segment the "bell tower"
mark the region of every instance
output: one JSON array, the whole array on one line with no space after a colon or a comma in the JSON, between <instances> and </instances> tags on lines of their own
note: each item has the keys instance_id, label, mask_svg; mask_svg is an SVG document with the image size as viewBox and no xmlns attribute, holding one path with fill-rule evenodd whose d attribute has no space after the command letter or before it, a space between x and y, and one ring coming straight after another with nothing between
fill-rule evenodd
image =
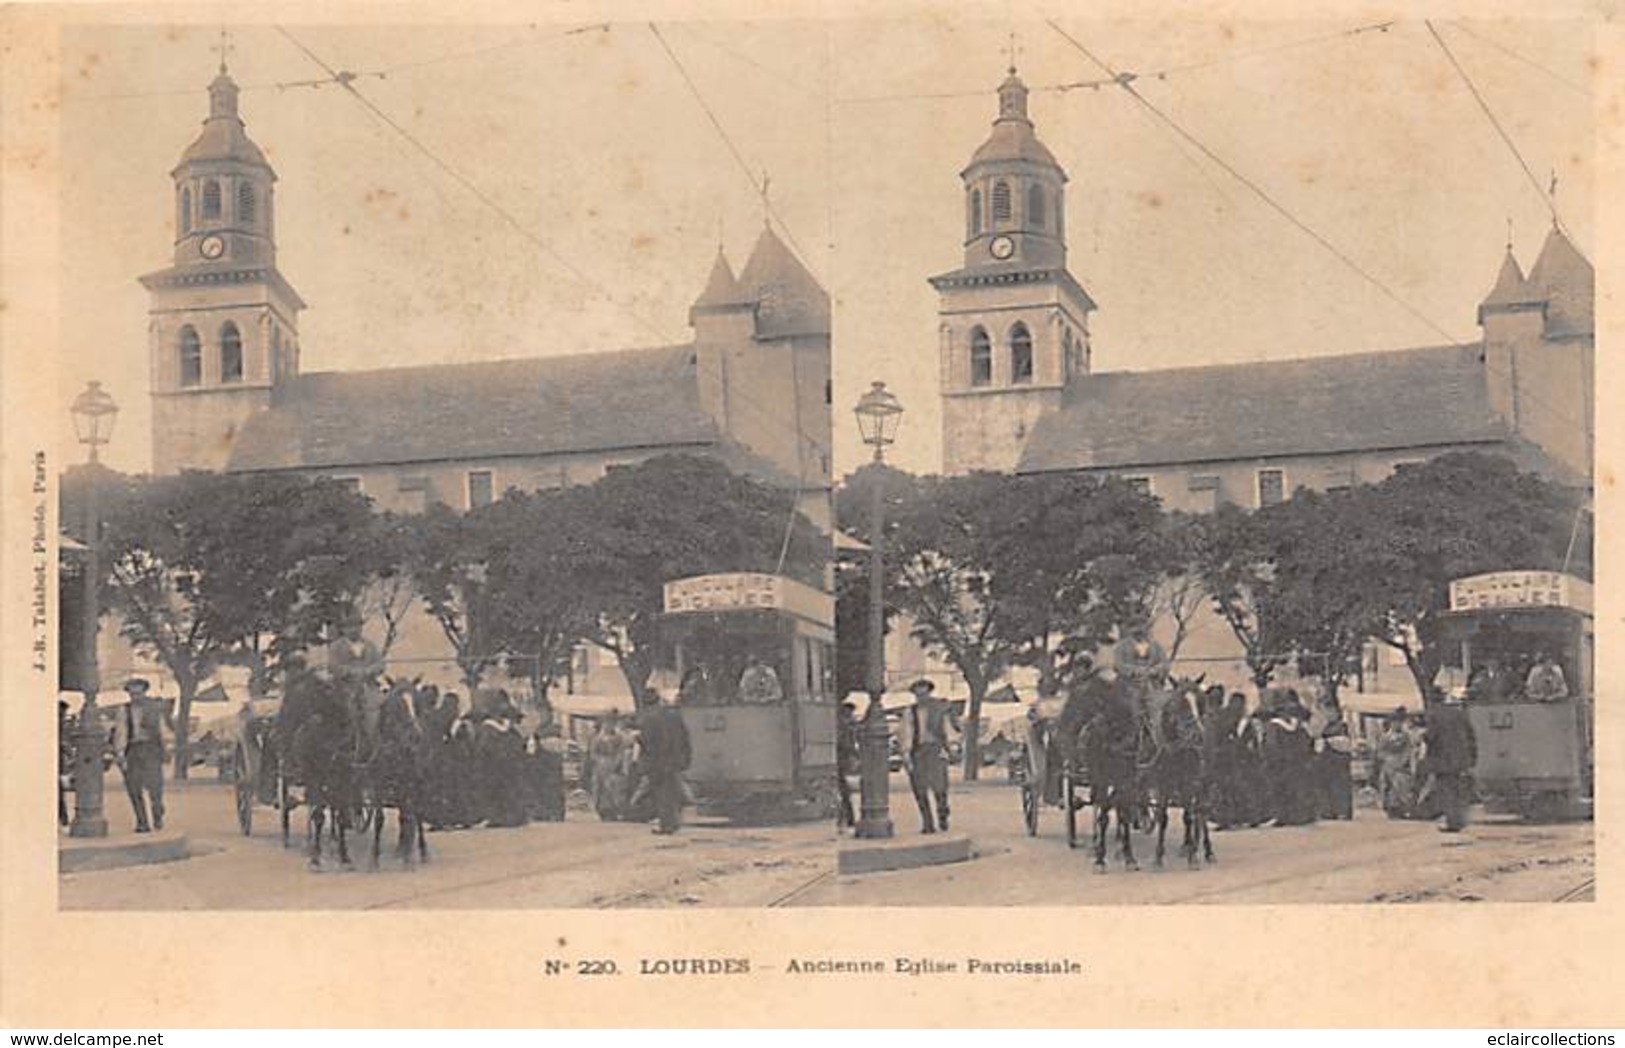
<instances>
[{"instance_id":1,"label":"bell tower","mask_svg":"<svg viewBox=\"0 0 1625 1048\"><path fill-rule=\"evenodd\" d=\"M1066 268L1065 221L1065 171L1037 136L1028 112L1028 90L1012 65L998 91L998 112L990 134L961 173L965 206L962 268L930 279L940 296L939 323L945 473L1014 470L1026 438L1039 416L1059 407L1067 384L1090 369L1088 315L1096 305Z\"/></svg>"},{"instance_id":2,"label":"bell tower","mask_svg":"<svg viewBox=\"0 0 1625 1048\"><path fill-rule=\"evenodd\" d=\"M200 134L173 168L175 231L171 266L140 278L150 295L149 326L150 389L153 397L153 469L163 475L186 469L225 469L237 431L251 414L269 407L298 372L297 315L305 304L276 268L274 225L274 172L259 147L247 135L238 111L238 89L222 57L218 74L209 86L209 112Z\"/></svg>"}]
</instances>

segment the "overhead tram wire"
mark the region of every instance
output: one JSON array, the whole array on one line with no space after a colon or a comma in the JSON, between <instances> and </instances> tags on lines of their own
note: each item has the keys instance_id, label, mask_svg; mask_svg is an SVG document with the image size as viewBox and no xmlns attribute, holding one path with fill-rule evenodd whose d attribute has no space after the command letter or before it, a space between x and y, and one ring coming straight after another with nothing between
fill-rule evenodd
<instances>
[{"instance_id":1,"label":"overhead tram wire","mask_svg":"<svg viewBox=\"0 0 1625 1048\"><path fill-rule=\"evenodd\" d=\"M1325 43L1331 43L1374 32L1386 33L1396 24L1393 20L1367 24L1340 31L1263 47L1222 54L1206 60L1163 67L1138 74L1138 78L1163 80L1235 62ZM847 105L919 100L944 100L985 97L986 91L937 92L844 98L835 99L836 104ZM1066 93L1079 90L1096 90L1117 85L1117 79L1113 77L1028 86L1031 93Z\"/></svg>"},{"instance_id":2,"label":"overhead tram wire","mask_svg":"<svg viewBox=\"0 0 1625 1048\"><path fill-rule=\"evenodd\" d=\"M1451 28L1468 36L1491 48L1495 49L1508 57L1544 73L1551 79L1572 91L1588 98L1592 96L1592 90L1573 81L1549 67L1471 29L1461 21L1449 21Z\"/></svg>"},{"instance_id":3,"label":"overhead tram wire","mask_svg":"<svg viewBox=\"0 0 1625 1048\"><path fill-rule=\"evenodd\" d=\"M358 91L354 86L352 77L335 70L282 26L276 26L279 31L377 118L401 136L404 140L498 215L520 235L559 262L585 285L601 294L609 304L669 345L677 345L679 340L616 299L604 286L566 259L546 242L532 233L507 211L464 176ZM733 398L736 406L744 405L769 426L781 428L792 434L797 441L813 441L806 434L792 430L782 414L753 403L751 399L735 391Z\"/></svg>"},{"instance_id":4,"label":"overhead tram wire","mask_svg":"<svg viewBox=\"0 0 1625 1048\"><path fill-rule=\"evenodd\" d=\"M1132 72L1115 70L1052 20L1047 20L1047 25L1104 72L1133 99L1202 153L1207 158L1244 186L1270 208L1408 314L1437 334L1454 348L1468 350L1470 345L1455 338L1441 325L1277 201L1264 188L1241 172L1142 95L1133 85L1138 76ZM1528 391L1523 391L1524 398L1544 408L1556 419L1573 424L1583 424L1580 419ZM1487 355L1481 358L1486 367L1499 372L1489 361Z\"/></svg>"},{"instance_id":5,"label":"overhead tram wire","mask_svg":"<svg viewBox=\"0 0 1625 1048\"><path fill-rule=\"evenodd\" d=\"M1572 241L1557 209L1555 199L1545 190L1513 140L1488 104L1480 91L1436 28L1431 20L1424 20L1425 26L1500 138L1514 157L1527 178L1550 212L1554 225Z\"/></svg>"},{"instance_id":6,"label":"overhead tram wire","mask_svg":"<svg viewBox=\"0 0 1625 1048\"><path fill-rule=\"evenodd\" d=\"M334 69L283 26L277 25L277 30L379 120L388 126L432 164L460 185L500 218L508 226L574 276L584 285L594 290L636 323L667 343L675 342L667 332L629 307L620 303L606 287L588 274L561 252L529 229L468 177L433 151L397 121L360 92L354 85L354 76Z\"/></svg>"},{"instance_id":7,"label":"overhead tram wire","mask_svg":"<svg viewBox=\"0 0 1625 1048\"><path fill-rule=\"evenodd\" d=\"M648 27L677 70L684 82L753 188L762 198L765 210L777 223L803 261L810 262L810 257L800 244L789 226L778 212L767 192L766 179L759 182L753 170L696 85L685 66L670 45L656 23L648 22Z\"/></svg>"},{"instance_id":8,"label":"overhead tram wire","mask_svg":"<svg viewBox=\"0 0 1625 1048\"><path fill-rule=\"evenodd\" d=\"M556 39L598 31L609 32L610 23L595 23L565 30L542 37L513 41L481 48L454 52L425 59L401 63L377 69L358 71L345 71L338 75L350 80L385 79L391 74L465 58L473 57L529 45L545 39ZM72 104L195 95L197 88L180 88L64 97L64 103ZM334 75L316 79L239 84L239 92L280 91L305 88L316 89L343 85Z\"/></svg>"}]
</instances>

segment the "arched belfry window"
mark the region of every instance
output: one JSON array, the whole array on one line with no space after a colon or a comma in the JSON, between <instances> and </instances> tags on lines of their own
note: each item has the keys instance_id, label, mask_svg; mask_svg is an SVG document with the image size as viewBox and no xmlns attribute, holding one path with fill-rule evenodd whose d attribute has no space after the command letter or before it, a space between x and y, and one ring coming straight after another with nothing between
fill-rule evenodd
<instances>
[{"instance_id":1,"label":"arched belfry window","mask_svg":"<svg viewBox=\"0 0 1625 1048\"><path fill-rule=\"evenodd\" d=\"M990 340L985 330L979 326L971 331L971 350L970 357L972 386L986 386L992 383L992 353Z\"/></svg>"},{"instance_id":2,"label":"arched belfry window","mask_svg":"<svg viewBox=\"0 0 1625 1048\"><path fill-rule=\"evenodd\" d=\"M211 179L203 183L202 194L202 219L217 219L221 217L222 207L221 187L218 181Z\"/></svg>"},{"instance_id":3,"label":"arched belfry window","mask_svg":"<svg viewBox=\"0 0 1625 1048\"><path fill-rule=\"evenodd\" d=\"M181 191L179 205L179 229L183 235L190 232L192 224L192 196L189 188L183 187Z\"/></svg>"},{"instance_id":4,"label":"arched belfry window","mask_svg":"<svg viewBox=\"0 0 1625 1048\"><path fill-rule=\"evenodd\" d=\"M1012 217L1012 206L1011 191L1009 183L1003 180L999 180L994 183L991 196L992 218L994 222L1007 221Z\"/></svg>"},{"instance_id":5,"label":"arched belfry window","mask_svg":"<svg viewBox=\"0 0 1625 1048\"><path fill-rule=\"evenodd\" d=\"M1012 382L1018 384L1032 383L1034 371L1032 339L1029 330L1024 323L1018 322L1012 329L1010 336L1011 364Z\"/></svg>"},{"instance_id":6,"label":"arched belfry window","mask_svg":"<svg viewBox=\"0 0 1625 1048\"><path fill-rule=\"evenodd\" d=\"M239 184L237 192L237 219L240 224L251 226L256 222L256 197L255 190L252 184L246 181Z\"/></svg>"},{"instance_id":7,"label":"arched belfry window","mask_svg":"<svg viewBox=\"0 0 1625 1048\"><path fill-rule=\"evenodd\" d=\"M980 189L972 189L969 198L968 208L970 213L968 222L970 230L972 236L980 235L983 223L982 210L982 195Z\"/></svg>"},{"instance_id":8,"label":"arched belfry window","mask_svg":"<svg viewBox=\"0 0 1625 1048\"><path fill-rule=\"evenodd\" d=\"M201 341L195 329L189 324L181 329L179 336L179 384L184 387L192 387L202 384L202 352Z\"/></svg>"},{"instance_id":9,"label":"arched belfry window","mask_svg":"<svg viewBox=\"0 0 1625 1048\"><path fill-rule=\"evenodd\" d=\"M229 321L223 325L221 333L221 382L240 382L243 378L243 352L241 335L236 325Z\"/></svg>"},{"instance_id":10,"label":"arched belfry window","mask_svg":"<svg viewBox=\"0 0 1625 1048\"><path fill-rule=\"evenodd\" d=\"M1046 222L1044 193L1041 185L1035 183L1029 187L1027 198L1027 215L1028 225L1042 228Z\"/></svg>"}]
</instances>

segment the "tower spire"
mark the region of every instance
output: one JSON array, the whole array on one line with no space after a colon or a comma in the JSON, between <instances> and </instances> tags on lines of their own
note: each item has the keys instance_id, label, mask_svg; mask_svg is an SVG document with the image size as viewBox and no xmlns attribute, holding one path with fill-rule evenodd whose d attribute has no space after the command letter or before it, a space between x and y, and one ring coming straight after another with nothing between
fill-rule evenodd
<instances>
[{"instance_id":1,"label":"tower spire","mask_svg":"<svg viewBox=\"0 0 1625 1048\"><path fill-rule=\"evenodd\" d=\"M229 53L235 50L234 46L230 41L230 35L228 30L223 27L219 31L219 41L215 49L218 53L218 74L223 75L228 75L228 69L227 60Z\"/></svg>"}]
</instances>

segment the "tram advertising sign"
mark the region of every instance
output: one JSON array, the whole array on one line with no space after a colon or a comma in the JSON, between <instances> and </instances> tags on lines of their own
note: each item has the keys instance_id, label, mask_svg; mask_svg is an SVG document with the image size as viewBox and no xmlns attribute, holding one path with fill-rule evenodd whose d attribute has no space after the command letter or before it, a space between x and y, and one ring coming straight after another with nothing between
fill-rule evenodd
<instances>
[{"instance_id":1,"label":"tram advertising sign","mask_svg":"<svg viewBox=\"0 0 1625 1048\"><path fill-rule=\"evenodd\" d=\"M784 612L826 627L833 626L834 602L831 595L792 579L765 573L723 573L672 580L663 586L663 605L665 613L718 612L769 610Z\"/></svg>"},{"instance_id":2,"label":"tram advertising sign","mask_svg":"<svg viewBox=\"0 0 1625 1048\"><path fill-rule=\"evenodd\" d=\"M1453 581L1450 585L1450 611L1521 608L1567 608L1590 614L1592 607L1591 585L1566 574L1550 571L1508 571L1482 574Z\"/></svg>"},{"instance_id":3,"label":"tram advertising sign","mask_svg":"<svg viewBox=\"0 0 1625 1048\"><path fill-rule=\"evenodd\" d=\"M726 611L760 609L778 609L784 607L783 580L780 576L761 573L725 573L673 580L664 585L664 610L669 613L707 611Z\"/></svg>"}]
</instances>

